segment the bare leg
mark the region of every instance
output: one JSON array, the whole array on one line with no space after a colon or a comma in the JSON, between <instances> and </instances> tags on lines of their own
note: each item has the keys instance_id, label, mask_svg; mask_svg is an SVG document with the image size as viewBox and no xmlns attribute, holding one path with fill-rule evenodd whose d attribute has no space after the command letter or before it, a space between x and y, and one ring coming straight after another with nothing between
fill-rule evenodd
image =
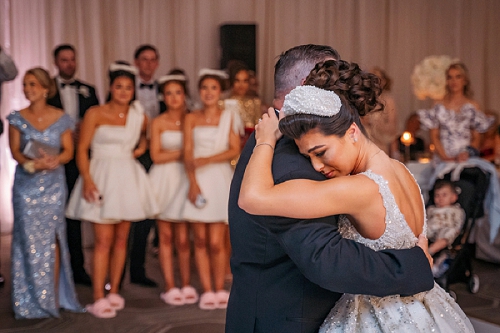
<instances>
[{"instance_id":1,"label":"bare leg","mask_svg":"<svg viewBox=\"0 0 500 333\"><path fill-rule=\"evenodd\" d=\"M186 286L190 284L190 250L189 231L189 227L187 223L175 223L175 236L176 246L178 257L179 268L181 280L181 285L182 287Z\"/></svg>"},{"instance_id":2,"label":"bare leg","mask_svg":"<svg viewBox=\"0 0 500 333\"><path fill-rule=\"evenodd\" d=\"M109 266L109 260L111 247L114 237L114 225L108 224L104 224L92 223L93 226L95 239L92 280L94 302L104 297L104 291L105 281Z\"/></svg>"},{"instance_id":3,"label":"bare leg","mask_svg":"<svg viewBox=\"0 0 500 333\"><path fill-rule=\"evenodd\" d=\"M172 237L172 223L167 221L157 220L157 224L159 240L159 259L162 272L165 282L165 292L168 292L170 289L175 287L175 284L173 270L172 245L173 240Z\"/></svg>"},{"instance_id":4,"label":"bare leg","mask_svg":"<svg viewBox=\"0 0 500 333\"><path fill-rule=\"evenodd\" d=\"M130 228L131 223L128 221L123 221L118 224L114 224L114 243L110 263L110 282L111 286L110 293L119 293L120 283L125 263L127 252L128 239Z\"/></svg>"},{"instance_id":5,"label":"bare leg","mask_svg":"<svg viewBox=\"0 0 500 333\"><path fill-rule=\"evenodd\" d=\"M225 234L226 228L226 224L222 223L212 223L208 225L209 229L209 239L210 255L212 264L212 268L214 277L214 283L216 291L224 289L224 283L226 264L226 255L224 243Z\"/></svg>"},{"instance_id":6,"label":"bare leg","mask_svg":"<svg viewBox=\"0 0 500 333\"><path fill-rule=\"evenodd\" d=\"M207 250L207 225L204 223L193 223L194 238L194 242L195 260L199 275L201 284L204 292L208 292L212 291L211 285L210 262Z\"/></svg>"}]
</instances>

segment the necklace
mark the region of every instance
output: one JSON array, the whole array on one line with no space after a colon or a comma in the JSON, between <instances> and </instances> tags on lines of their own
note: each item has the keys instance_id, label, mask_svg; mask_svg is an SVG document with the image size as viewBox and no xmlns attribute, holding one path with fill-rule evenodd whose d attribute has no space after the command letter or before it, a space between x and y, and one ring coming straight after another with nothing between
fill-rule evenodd
<instances>
[{"instance_id":1,"label":"necklace","mask_svg":"<svg viewBox=\"0 0 500 333\"><path fill-rule=\"evenodd\" d=\"M175 125L178 126L180 126L181 123L180 120L176 120L178 121L175 121Z\"/></svg>"},{"instance_id":2,"label":"necklace","mask_svg":"<svg viewBox=\"0 0 500 333\"><path fill-rule=\"evenodd\" d=\"M368 162L379 153L381 152L381 149L378 150L378 151L369 158L368 159L366 162L366 165L368 165Z\"/></svg>"},{"instance_id":3,"label":"necklace","mask_svg":"<svg viewBox=\"0 0 500 333\"><path fill-rule=\"evenodd\" d=\"M211 123L211 118L207 118L205 119L207 123Z\"/></svg>"},{"instance_id":4,"label":"necklace","mask_svg":"<svg viewBox=\"0 0 500 333\"><path fill-rule=\"evenodd\" d=\"M119 118L124 118L125 114L124 116L124 113L119 113L118 117L119 115Z\"/></svg>"}]
</instances>

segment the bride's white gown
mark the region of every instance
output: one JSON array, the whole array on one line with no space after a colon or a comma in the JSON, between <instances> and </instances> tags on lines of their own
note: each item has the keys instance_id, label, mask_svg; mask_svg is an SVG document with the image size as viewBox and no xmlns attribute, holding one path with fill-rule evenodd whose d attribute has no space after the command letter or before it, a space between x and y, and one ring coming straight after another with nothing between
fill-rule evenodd
<instances>
[{"instance_id":1,"label":"bride's white gown","mask_svg":"<svg viewBox=\"0 0 500 333\"><path fill-rule=\"evenodd\" d=\"M344 294L328 315L319 331L320 333L343 332L436 332L447 333L474 332L472 325L457 303L443 289L436 284L432 290L407 297L396 295L385 297L380 297L361 295ZM357 241L377 251L385 249L404 249L416 246L417 239L407 224L386 181L383 177L369 170L362 173L378 184L386 211L386 229L384 233L379 239L373 240L364 238L359 234L346 217L342 216L339 222L339 229L343 237Z\"/></svg>"}]
</instances>

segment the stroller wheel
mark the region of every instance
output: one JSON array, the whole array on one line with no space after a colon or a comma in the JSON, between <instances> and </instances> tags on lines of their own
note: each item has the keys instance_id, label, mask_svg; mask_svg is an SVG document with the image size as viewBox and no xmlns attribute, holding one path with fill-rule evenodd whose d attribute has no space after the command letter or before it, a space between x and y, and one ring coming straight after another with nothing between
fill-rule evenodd
<instances>
[{"instance_id":1,"label":"stroller wheel","mask_svg":"<svg viewBox=\"0 0 500 333\"><path fill-rule=\"evenodd\" d=\"M474 294L478 292L480 284L479 278L478 275L474 274L470 277L469 282L469 288L470 292Z\"/></svg>"}]
</instances>

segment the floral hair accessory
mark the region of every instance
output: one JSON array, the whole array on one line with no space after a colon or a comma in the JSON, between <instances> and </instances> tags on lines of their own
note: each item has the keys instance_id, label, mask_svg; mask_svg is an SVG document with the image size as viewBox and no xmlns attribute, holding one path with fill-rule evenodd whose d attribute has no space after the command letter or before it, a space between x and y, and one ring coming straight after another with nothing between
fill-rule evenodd
<instances>
[{"instance_id":1,"label":"floral hair accessory","mask_svg":"<svg viewBox=\"0 0 500 333\"><path fill-rule=\"evenodd\" d=\"M134 75L137 75L138 73L137 69L135 67L128 65L122 64L112 63L109 68L110 73L111 72L115 72L120 70L128 72Z\"/></svg>"},{"instance_id":2,"label":"floral hair accessory","mask_svg":"<svg viewBox=\"0 0 500 333\"><path fill-rule=\"evenodd\" d=\"M184 75L166 75L161 77L157 80L158 84L162 84L169 81L180 81L184 82L188 80L186 78Z\"/></svg>"},{"instance_id":3,"label":"floral hair accessory","mask_svg":"<svg viewBox=\"0 0 500 333\"><path fill-rule=\"evenodd\" d=\"M335 116L339 112L342 105L340 98L335 92L326 90L313 86L305 85L307 86L299 86L295 88L289 93L285 97L284 103L282 109L285 116L297 114L309 114L327 117Z\"/></svg>"},{"instance_id":4,"label":"floral hair accessory","mask_svg":"<svg viewBox=\"0 0 500 333\"><path fill-rule=\"evenodd\" d=\"M201 77L207 75L211 75L220 77L222 79L228 79L229 77L227 73L221 70L217 70L205 68L200 70L198 76Z\"/></svg>"}]
</instances>

